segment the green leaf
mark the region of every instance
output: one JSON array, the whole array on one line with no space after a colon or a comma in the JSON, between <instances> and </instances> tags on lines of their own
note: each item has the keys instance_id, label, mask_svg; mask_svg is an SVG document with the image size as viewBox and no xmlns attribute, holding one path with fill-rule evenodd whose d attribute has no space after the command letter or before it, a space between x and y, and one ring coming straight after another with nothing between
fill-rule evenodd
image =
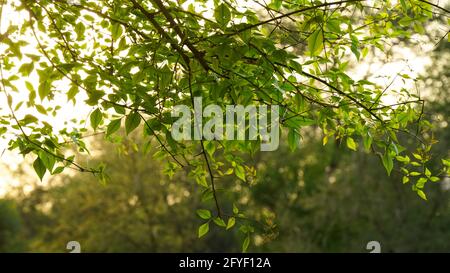
<instances>
[{"instance_id":1,"label":"green leaf","mask_svg":"<svg viewBox=\"0 0 450 273\"><path fill-rule=\"evenodd\" d=\"M433 176L429 178L431 180L429 181L436 182L437 182L441 179L438 177Z\"/></svg>"},{"instance_id":2,"label":"green leaf","mask_svg":"<svg viewBox=\"0 0 450 273\"><path fill-rule=\"evenodd\" d=\"M323 48L323 34L322 29L319 28L310 35L308 39L308 46L310 53L311 56L314 56L318 54Z\"/></svg>"},{"instance_id":3,"label":"green leaf","mask_svg":"<svg viewBox=\"0 0 450 273\"><path fill-rule=\"evenodd\" d=\"M74 28L76 35L77 33L77 40L82 40L83 36L84 38L84 33L86 29L84 25L84 23L80 22L75 25L75 30Z\"/></svg>"},{"instance_id":4,"label":"green leaf","mask_svg":"<svg viewBox=\"0 0 450 273\"><path fill-rule=\"evenodd\" d=\"M431 171L427 168L425 168L425 174L428 178L431 177Z\"/></svg>"},{"instance_id":5,"label":"green leaf","mask_svg":"<svg viewBox=\"0 0 450 273\"><path fill-rule=\"evenodd\" d=\"M67 94L67 97L68 101L72 100L74 101L76 95L78 94L79 90L78 86L74 85L69 89L69 90Z\"/></svg>"},{"instance_id":6,"label":"green leaf","mask_svg":"<svg viewBox=\"0 0 450 273\"><path fill-rule=\"evenodd\" d=\"M212 157L215 151L215 147L216 148L213 142L211 141L205 141L205 149L208 154Z\"/></svg>"},{"instance_id":7,"label":"green leaf","mask_svg":"<svg viewBox=\"0 0 450 273\"><path fill-rule=\"evenodd\" d=\"M393 168L393 159L389 152L390 151L385 151L384 155L382 157L382 161L383 165L387 172L387 173L389 177Z\"/></svg>"},{"instance_id":8,"label":"green leaf","mask_svg":"<svg viewBox=\"0 0 450 273\"><path fill-rule=\"evenodd\" d=\"M19 69L19 73L20 73L24 76L29 76L33 70L34 68L34 63L32 62L30 63L26 63L22 65Z\"/></svg>"},{"instance_id":9,"label":"green leaf","mask_svg":"<svg viewBox=\"0 0 450 273\"><path fill-rule=\"evenodd\" d=\"M369 52L369 48L368 47L364 47L362 51L362 57L365 58Z\"/></svg>"},{"instance_id":10,"label":"green leaf","mask_svg":"<svg viewBox=\"0 0 450 273\"><path fill-rule=\"evenodd\" d=\"M235 219L234 217L230 217L228 220L228 222L226 228L227 230L232 228L235 224Z\"/></svg>"},{"instance_id":11,"label":"green leaf","mask_svg":"<svg viewBox=\"0 0 450 273\"><path fill-rule=\"evenodd\" d=\"M35 92L34 86L29 81L25 81L25 85L27 89L31 92Z\"/></svg>"},{"instance_id":12,"label":"green leaf","mask_svg":"<svg viewBox=\"0 0 450 273\"><path fill-rule=\"evenodd\" d=\"M44 165L46 169L47 169L51 172L52 171L56 161L53 155L49 154L48 153L44 151L40 151L39 153L39 157Z\"/></svg>"},{"instance_id":13,"label":"green leaf","mask_svg":"<svg viewBox=\"0 0 450 273\"><path fill-rule=\"evenodd\" d=\"M421 189L425 186L424 185L428 180L428 179L424 177L420 177L422 178L419 178L416 184L416 187L420 189Z\"/></svg>"},{"instance_id":14,"label":"green leaf","mask_svg":"<svg viewBox=\"0 0 450 273\"><path fill-rule=\"evenodd\" d=\"M228 8L224 3L221 4L215 8L214 12L214 16L216 20L216 22L223 26L227 25L227 24L231 19L231 14Z\"/></svg>"},{"instance_id":15,"label":"green leaf","mask_svg":"<svg viewBox=\"0 0 450 273\"><path fill-rule=\"evenodd\" d=\"M426 194L421 190L417 190L417 193L422 199L427 200Z\"/></svg>"},{"instance_id":16,"label":"green leaf","mask_svg":"<svg viewBox=\"0 0 450 273\"><path fill-rule=\"evenodd\" d=\"M33 166L33 167L36 173L42 182L42 180L46 172L46 168L44 164L40 158L39 157L34 161Z\"/></svg>"},{"instance_id":17,"label":"green leaf","mask_svg":"<svg viewBox=\"0 0 450 273\"><path fill-rule=\"evenodd\" d=\"M201 218L207 220L211 218L212 216L210 211L205 209L200 209L196 211L197 215Z\"/></svg>"},{"instance_id":18,"label":"green leaf","mask_svg":"<svg viewBox=\"0 0 450 273\"><path fill-rule=\"evenodd\" d=\"M329 31L337 33L339 33L341 32L340 25L341 21L336 19L337 20L333 20L329 19L331 20L327 20L326 25Z\"/></svg>"},{"instance_id":19,"label":"green leaf","mask_svg":"<svg viewBox=\"0 0 450 273\"><path fill-rule=\"evenodd\" d=\"M101 111L97 108L91 113L90 118L91 127L95 130L97 129L103 118Z\"/></svg>"},{"instance_id":20,"label":"green leaf","mask_svg":"<svg viewBox=\"0 0 450 273\"><path fill-rule=\"evenodd\" d=\"M268 7L273 9L278 10L281 8L282 2L281 0L273 0L269 5Z\"/></svg>"},{"instance_id":21,"label":"green leaf","mask_svg":"<svg viewBox=\"0 0 450 273\"><path fill-rule=\"evenodd\" d=\"M59 167L58 167L52 172L52 176L53 175L59 174L63 172L65 168L61 166Z\"/></svg>"},{"instance_id":22,"label":"green leaf","mask_svg":"<svg viewBox=\"0 0 450 273\"><path fill-rule=\"evenodd\" d=\"M400 0L401 5L403 10L405 11L403 12L407 12L408 8L406 4L405 0Z\"/></svg>"},{"instance_id":23,"label":"green leaf","mask_svg":"<svg viewBox=\"0 0 450 273\"><path fill-rule=\"evenodd\" d=\"M30 114L27 114L21 121L22 123L26 125L27 124L34 123L38 122L38 119L34 116Z\"/></svg>"},{"instance_id":24,"label":"green leaf","mask_svg":"<svg viewBox=\"0 0 450 273\"><path fill-rule=\"evenodd\" d=\"M422 156L416 153L413 153L413 155L416 159L421 160L423 160Z\"/></svg>"},{"instance_id":25,"label":"green leaf","mask_svg":"<svg viewBox=\"0 0 450 273\"><path fill-rule=\"evenodd\" d=\"M250 242L250 237L251 236L247 235L243 242L242 247L242 251L243 253L247 252Z\"/></svg>"},{"instance_id":26,"label":"green leaf","mask_svg":"<svg viewBox=\"0 0 450 273\"><path fill-rule=\"evenodd\" d=\"M213 219L214 223L218 226L222 227L226 227L226 225L223 219L219 217L217 217Z\"/></svg>"},{"instance_id":27,"label":"green leaf","mask_svg":"<svg viewBox=\"0 0 450 273\"><path fill-rule=\"evenodd\" d=\"M300 136L295 128L290 128L288 134L288 141L289 147L291 151L295 151L299 144Z\"/></svg>"},{"instance_id":28,"label":"green leaf","mask_svg":"<svg viewBox=\"0 0 450 273\"><path fill-rule=\"evenodd\" d=\"M121 119L115 119L117 120L112 120L108 125L107 127L106 134L107 137L111 135L119 130L121 125Z\"/></svg>"},{"instance_id":29,"label":"green leaf","mask_svg":"<svg viewBox=\"0 0 450 273\"><path fill-rule=\"evenodd\" d=\"M352 139L354 138L348 137L347 138L346 143L348 148L352 150L357 151L357 146L354 140Z\"/></svg>"},{"instance_id":30,"label":"green leaf","mask_svg":"<svg viewBox=\"0 0 450 273\"><path fill-rule=\"evenodd\" d=\"M238 214L239 212L239 210L235 204L233 204L233 212L234 214Z\"/></svg>"},{"instance_id":31,"label":"green leaf","mask_svg":"<svg viewBox=\"0 0 450 273\"><path fill-rule=\"evenodd\" d=\"M370 151L373 139L370 135L368 135L363 138L363 144L366 151Z\"/></svg>"},{"instance_id":32,"label":"green leaf","mask_svg":"<svg viewBox=\"0 0 450 273\"><path fill-rule=\"evenodd\" d=\"M359 62L360 57L359 46L359 42L356 36L352 35L351 36L351 48L350 48L352 52L353 52Z\"/></svg>"},{"instance_id":33,"label":"green leaf","mask_svg":"<svg viewBox=\"0 0 450 273\"><path fill-rule=\"evenodd\" d=\"M206 188L208 188L208 184L206 180L206 177L203 175L198 175L197 177L196 175L196 180L197 184Z\"/></svg>"},{"instance_id":34,"label":"green leaf","mask_svg":"<svg viewBox=\"0 0 450 273\"><path fill-rule=\"evenodd\" d=\"M410 162L410 158L406 155L407 156L396 156L396 159L400 162L405 163L403 164L408 164Z\"/></svg>"},{"instance_id":35,"label":"green leaf","mask_svg":"<svg viewBox=\"0 0 450 273\"><path fill-rule=\"evenodd\" d=\"M235 173L238 178L244 181L246 181L245 169L244 168L242 165L236 165L235 169Z\"/></svg>"},{"instance_id":36,"label":"green leaf","mask_svg":"<svg viewBox=\"0 0 450 273\"><path fill-rule=\"evenodd\" d=\"M202 194L201 201L201 202L205 202L213 199L214 198L213 193L209 188L208 188L204 190Z\"/></svg>"},{"instance_id":37,"label":"green leaf","mask_svg":"<svg viewBox=\"0 0 450 273\"><path fill-rule=\"evenodd\" d=\"M20 109L24 102L22 101L20 102L15 106L15 110L13 111L18 111Z\"/></svg>"},{"instance_id":38,"label":"green leaf","mask_svg":"<svg viewBox=\"0 0 450 273\"><path fill-rule=\"evenodd\" d=\"M209 229L209 222L203 224L199 227L198 232L198 238L200 238L204 236L204 235L208 233Z\"/></svg>"},{"instance_id":39,"label":"green leaf","mask_svg":"<svg viewBox=\"0 0 450 273\"><path fill-rule=\"evenodd\" d=\"M450 167L450 160L445 159L441 159L442 162L444 166Z\"/></svg>"},{"instance_id":40,"label":"green leaf","mask_svg":"<svg viewBox=\"0 0 450 273\"><path fill-rule=\"evenodd\" d=\"M127 135L130 133L140 125L141 119L140 115L136 112L132 112L126 117L125 126L126 131Z\"/></svg>"},{"instance_id":41,"label":"green leaf","mask_svg":"<svg viewBox=\"0 0 450 273\"><path fill-rule=\"evenodd\" d=\"M45 108L41 105L35 105L36 110L40 113L46 115L47 115L47 112Z\"/></svg>"},{"instance_id":42,"label":"green leaf","mask_svg":"<svg viewBox=\"0 0 450 273\"><path fill-rule=\"evenodd\" d=\"M402 184L405 184L409 182L410 180L408 176L403 176L402 182L404 183Z\"/></svg>"},{"instance_id":43,"label":"green leaf","mask_svg":"<svg viewBox=\"0 0 450 273\"><path fill-rule=\"evenodd\" d=\"M122 34L123 30L120 24L118 23L114 23L112 24L111 35L113 40L118 40Z\"/></svg>"},{"instance_id":44,"label":"green leaf","mask_svg":"<svg viewBox=\"0 0 450 273\"><path fill-rule=\"evenodd\" d=\"M41 100L43 100L50 94L51 90L51 85L48 81L44 81L40 83L38 89L38 93Z\"/></svg>"}]
</instances>

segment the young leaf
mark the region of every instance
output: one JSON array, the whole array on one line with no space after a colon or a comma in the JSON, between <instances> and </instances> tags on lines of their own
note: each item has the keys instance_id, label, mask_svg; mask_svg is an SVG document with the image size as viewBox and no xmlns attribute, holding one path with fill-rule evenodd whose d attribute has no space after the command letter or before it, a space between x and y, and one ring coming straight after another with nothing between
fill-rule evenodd
<instances>
[{"instance_id":1,"label":"young leaf","mask_svg":"<svg viewBox=\"0 0 450 273\"><path fill-rule=\"evenodd\" d=\"M310 35L308 39L308 46L310 53L311 56L314 56L318 54L322 50L323 46L323 34L322 29L319 28Z\"/></svg>"},{"instance_id":2,"label":"young leaf","mask_svg":"<svg viewBox=\"0 0 450 273\"><path fill-rule=\"evenodd\" d=\"M213 142L211 141L207 141L205 144L205 149L208 154L212 157L215 151L215 147L216 148Z\"/></svg>"},{"instance_id":3,"label":"young leaf","mask_svg":"<svg viewBox=\"0 0 450 273\"><path fill-rule=\"evenodd\" d=\"M243 242L242 247L242 251L243 253L247 252L250 242L250 237L248 234L247 236Z\"/></svg>"},{"instance_id":4,"label":"young leaf","mask_svg":"<svg viewBox=\"0 0 450 273\"><path fill-rule=\"evenodd\" d=\"M360 57L359 46L359 42L356 36L352 35L351 36L351 51L353 52L359 62Z\"/></svg>"},{"instance_id":5,"label":"young leaf","mask_svg":"<svg viewBox=\"0 0 450 273\"><path fill-rule=\"evenodd\" d=\"M245 169L244 168L242 165L236 165L235 169L235 173L238 178L244 181L246 181Z\"/></svg>"},{"instance_id":6,"label":"young leaf","mask_svg":"<svg viewBox=\"0 0 450 273\"><path fill-rule=\"evenodd\" d=\"M408 8L406 4L406 1L404 0L400 0L400 3L405 13L406 11L407 13Z\"/></svg>"},{"instance_id":7,"label":"young leaf","mask_svg":"<svg viewBox=\"0 0 450 273\"><path fill-rule=\"evenodd\" d=\"M416 183L416 187L420 189L421 189L425 186L424 185L428 180L427 178L423 177L421 177L421 179L420 177Z\"/></svg>"},{"instance_id":8,"label":"young leaf","mask_svg":"<svg viewBox=\"0 0 450 273\"><path fill-rule=\"evenodd\" d=\"M40 151L39 153L39 157L45 168L49 170L50 172L52 171L54 166L56 162L56 161L53 155L49 154L48 153L44 151Z\"/></svg>"},{"instance_id":9,"label":"young leaf","mask_svg":"<svg viewBox=\"0 0 450 273\"><path fill-rule=\"evenodd\" d=\"M123 29L122 31L122 26L118 23L114 23L112 26L111 34L112 38L112 39L117 41L120 37L122 35Z\"/></svg>"},{"instance_id":10,"label":"young leaf","mask_svg":"<svg viewBox=\"0 0 450 273\"><path fill-rule=\"evenodd\" d=\"M25 85L27 89L31 92L35 92L34 86L29 81L25 81Z\"/></svg>"},{"instance_id":11,"label":"young leaf","mask_svg":"<svg viewBox=\"0 0 450 273\"><path fill-rule=\"evenodd\" d=\"M385 168L387 172L388 176L390 176L390 174L393 168L393 158L390 156L389 151L386 151L382 157L382 161L383 165Z\"/></svg>"},{"instance_id":12,"label":"young leaf","mask_svg":"<svg viewBox=\"0 0 450 273\"><path fill-rule=\"evenodd\" d=\"M426 194L421 190L417 190L417 193L422 199L427 200Z\"/></svg>"},{"instance_id":13,"label":"young leaf","mask_svg":"<svg viewBox=\"0 0 450 273\"><path fill-rule=\"evenodd\" d=\"M204 236L204 235L208 233L209 229L209 222L207 222L203 224L199 227L198 232L198 238L200 238Z\"/></svg>"},{"instance_id":14,"label":"young leaf","mask_svg":"<svg viewBox=\"0 0 450 273\"><path fill-rule=\"evenodd\" d=\"M44 115L47 115L47 112L45 108L41 105L36 104L35 107L38 112Z\"/></svg>"},{"instance_id":15,"label":"young leaf","mask_svg":"<svg viewBox=\"0 0 450 273\"><path fill-rule=\"evenodd\" d=\"M442 162L444 166L450 167L450 160L446 159L441 159Z\"/></svg>"},{"instance_id":16,"label":"young leaf","mask_svg":"<svg viewBox=\"0 0 450 273\"><path fill-rule=\"evenodd\" d=\"M131 112L126 118L125 125L126 133L128 134L138 127L141 121L141 119L140 115L136 112Z\"/></svg>"},{"instance_id":17,"label":"young leaf","mask_svg":"<svg viewBox=\"0 0 450 273\"><path fill-rule=\"evenodd\" d=\"M222 227L226 227L227 226L223 220L222 218L218 217L217 217L213 219L214 223L218 226Z\"/></svg>"},{"instance_id":18,"label":"young leaf","mask_svg":"<svg viewBox=\"0 0 450 273\"><path fill-rule=\"evenodd\" d=\"M354 140L352 139L354 138L348 137L347 138L346 143L348 148L355 151L357 150L357 146Z\"/></svg>"},{"instance_id":19,"label":"young leaf","mask_svg":"<svg viewBox=\"0 0 450 273\"><path fill-rule=\"evenodd\" d=\"M44 164L40 158L39 157L34 161L33 166L33 167L36 173L42 182L42 180L46 172L46 168Z\"/></svg>"},{"instance_id":20,"label":"young leaf","mask_svg":"<svg viewBox=\"0 0 450 273\"><path fill-rule=\"evenodd\" d=\"M232 228L235 224L235 219L234 217L230 217L228 220L228 222L226 228L227 230Z\"/></svg>"},{"instance_id":21,"label":"young leaf","mask_svg":"<svg viewBox=\"0 0 450 273\"><path fill-rule=\"evenodd\" d=\"M430 181L434 182L438 182L440 180L439 177L433 176L431 178L430 176Z\"/></svg>"},{"instance_id":22,"label":"young leaf","mask_svg":"<svg viewBox=\"0 0 450 273\"><path fill-rule=\"evenodd\" d=\"M211 218L211 212L208 210L204 209L200 209L196 211L197 215L201 218L207 220Z\"/></svg>"},{"instance_id":23,"label":"young leaf","mask_svg":"<svg viewBox=\"0 0 450 273\"><path fill-rule=\"evenodd\" d=\"M58 174L63 172L65 168L61 166L59 167L57 167L52 173L52 175Z\"/></svg>"},{"instance_id":24,"label":"young leaf","mask_svg":"<svg viewBox=\"0 0 450 273\"><path fill-rule=\"evenodd\" d=\"M208 188L208 184L205 176L203 175L198 175L197 177L196 175L196 180L197 184L206 188Z\"/></svg>"},{"instance_id":25,"label":"young leaf","mask_svg":"<svg viewBox=\"0 0 450 273\"><path fill-rule=\"evenodd\" d=\"M110 136L111 135L120 129L121 123L121 119L115 119L117 120L113 120L108 124L106 132L106 136Z\"/></svg>"},{"instance_id":26,"label":"young leaf","mask_svg":"<svg viewBox=\"0 0 450 273\"><path fill-rule=\"evenodd\" d=\"M370 151L371 146L372 144L373 138L369 135L368 135L364 137L363 140L363 144L366 151Z\"/></svg>"},{"instance_id":27,"label":"young leaf","mask_svg":"<svg viewBox=\"0 0 450 273\"><path fill-rule=\"evenodd\" d=\"M400 162L405 163L403 164L408 164L410 162L410 158L406 155L404 156L396 156L396 159Z\"/></svg>"},{"instance_id":28,"label":"young leaf","mask_svg":"<svg viewBox=\"0 0 450 273\"><path fill-rule=\"evenodd\" d=\"M293 151L298 147L299 141L300 138L298 133L296 129L294 128L290 128L288 134L288 142L290 150Z\"/></svg>"},{"instance_id":29,"label":"young leaf","mask_svg":"<svg viewBox=\"0 0 450 273\"><path fill-rule=\"evenodd\" d=\"M329 140L327 135L325 135L322 140L322 145L324 146L328 143L328 139Z\"/></svg>"},{"instance_id":30,"label":"young leaf","mask_svg":"<svg viewBox=\"0 0 450 273\"><path fill-rule=\"evenodd\" d=\"M216 20L216 22L223 26L227 26L225 25L229 22L231 18L231 14L229 10L226 5L222 3L216 8L214 12L214 16Z\"/></svg>"},{"instance_id":31,"label":"young leaf","mask_svg":"<svg viewBox=\"0 0 450 273\"><path fill-rule=\"evenodd\" d=\"M409 182L410 180L408 176L403 176L402 180L403 184L405 184Z\"/></svg>"},{"instance_id":32,"label":"young leaf","mask_svg":"<svg viewBox=\"0 0 450 273\"><path fill-rule=\"evenodd\" d=\"M233 212L234 214L238 214L239 212L239 210L235 204L233 204Z\"/></svg>"},{"instance_id":33,"label":"young leaf","mask_svg":"<svg viewBox=\"0 0 450 273\"><path fill-rule=\"evenodd\" d=\"M19 69L19 73L20 73L24 76L29 76L33 70L34 68L34 63L32 62L30 63L24 63Z\"/></svg>"},{"instance_id":34,"label":"young leaf","mask_svg":"<svg viewBox=\"0 0 450 273\"><path fill-rule=\"evenodd\" d=\"M97 109L92 112L90 116L90 122L93 129L96 130L101 122L103 117L101 112L98 107Z\"/></svg>"},{"instance_id":35,"label":"young leaf","mask_svg":"<svg viewBox=\"0 0 450 273\"><path fill-rule=\"evenodd\" d=\"M51 91L51 85L48 81L44 81L40 83L38 89L38 93L41 100L41 101L49 95Z\"/></svg>"}]
</instances>

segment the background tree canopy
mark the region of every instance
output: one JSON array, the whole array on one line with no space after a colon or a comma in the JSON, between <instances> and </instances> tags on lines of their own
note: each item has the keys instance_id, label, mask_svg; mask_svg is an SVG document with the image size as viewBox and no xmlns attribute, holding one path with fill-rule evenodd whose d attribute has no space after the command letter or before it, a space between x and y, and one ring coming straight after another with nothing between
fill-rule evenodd
<instances>
[{"instance_id":1,"label":"background tree canopy","mask_svg":"<svg viewBox=\"0 0 450 273\"><path fill-rule=\"evenodd\" d=\"M5 230L24 236L12 239L0 232L0 239L16 240L18 248L57 252L66 241L83 237L83 246L92 251L246 251L252 243L257 251L360 251L365 242L377 235L391 251L447 251L449 246L417 233L426 228L434 236L446 236L445 226L449 219L447 186L429 183L448 179L450 162L448 158L448 34L450 13L447 7L423 0L377 1L350 0L344 1L191 1L131 0L127 1L3 0L1 4L0 49L0 87L4 96L0 111L0 135L10 149L32 160L32 167L41 180L48 174L55 175L50 187L35 185L31 194L24 194L21 186L0 208L5 212ZM209 140L175 141L170 132L175 119L170 115L175 105L187 105L193 110L194 97L202 97L204 105L276 105L280 106L281 146L274 152L259 152L262 140ZM387 84L381 84L368 69L367 76L357 72L362 64L387 61L399 49L410 47L419 37L428 37L434 49L430 74L416 76L411 69L391 76ZM418 232L401 233L397 228L402 225L413 227ZM77 112L65 120L70 108ZM91 184L93 174L101 183ZM87 139L95 135L95 145ZM204 241L196 239L208 235Z\"/></svg>"}]
</instances>

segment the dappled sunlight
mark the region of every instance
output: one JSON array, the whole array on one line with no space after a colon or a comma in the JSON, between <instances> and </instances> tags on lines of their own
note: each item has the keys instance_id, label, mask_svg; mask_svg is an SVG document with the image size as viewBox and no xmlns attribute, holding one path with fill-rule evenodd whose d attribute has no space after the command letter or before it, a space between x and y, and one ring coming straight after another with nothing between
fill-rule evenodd
<instances>
[{"instance_id":1,"label":"dappled sunlight","mask_svg":"<svg viewBox=\"0 0 450 273\"><path fill-rule=\"evenodd\" d=\"M443 239L449 237L450 212L448 108L450 1L338 1L197 1L130 0L126 1L7 0L2 4L0 30L0 228L4 220L12 235L0 238L0 252L66 252L67 242L73 242L88 252L367 252L367 242L379 243L383 252L449 252L450 244Z\"/></svg>"}]
</instances>

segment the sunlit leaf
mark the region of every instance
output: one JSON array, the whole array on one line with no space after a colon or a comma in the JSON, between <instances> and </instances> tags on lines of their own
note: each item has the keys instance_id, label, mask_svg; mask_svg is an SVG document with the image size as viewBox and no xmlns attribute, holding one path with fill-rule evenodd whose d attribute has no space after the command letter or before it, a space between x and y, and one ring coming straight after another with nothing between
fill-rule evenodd
<instances>
[{"instance_id":1,"label":"sunlit leaf","mask_svg":"<svg viewBox=\"0 0 450 273\"><path fill-rule=\"evenodd\" d=\"M209 222L203 224L199 227L198 232L198 237L200 238L204 236L204 235L208 233L209 229Z\"/></svg>"},{"instance_id":2,"label":"sunlit leaf","mask_svg":"<svg viewBox=\"0 0 450 273\"><path fill-rule=\"evenodd\" d=\"M308 41L308 45L309 51L311 56L314 56L321 52L323 48L323 34L322 29L319 28L316 30L309 36Z\"/></svg>"}]
</instances>

